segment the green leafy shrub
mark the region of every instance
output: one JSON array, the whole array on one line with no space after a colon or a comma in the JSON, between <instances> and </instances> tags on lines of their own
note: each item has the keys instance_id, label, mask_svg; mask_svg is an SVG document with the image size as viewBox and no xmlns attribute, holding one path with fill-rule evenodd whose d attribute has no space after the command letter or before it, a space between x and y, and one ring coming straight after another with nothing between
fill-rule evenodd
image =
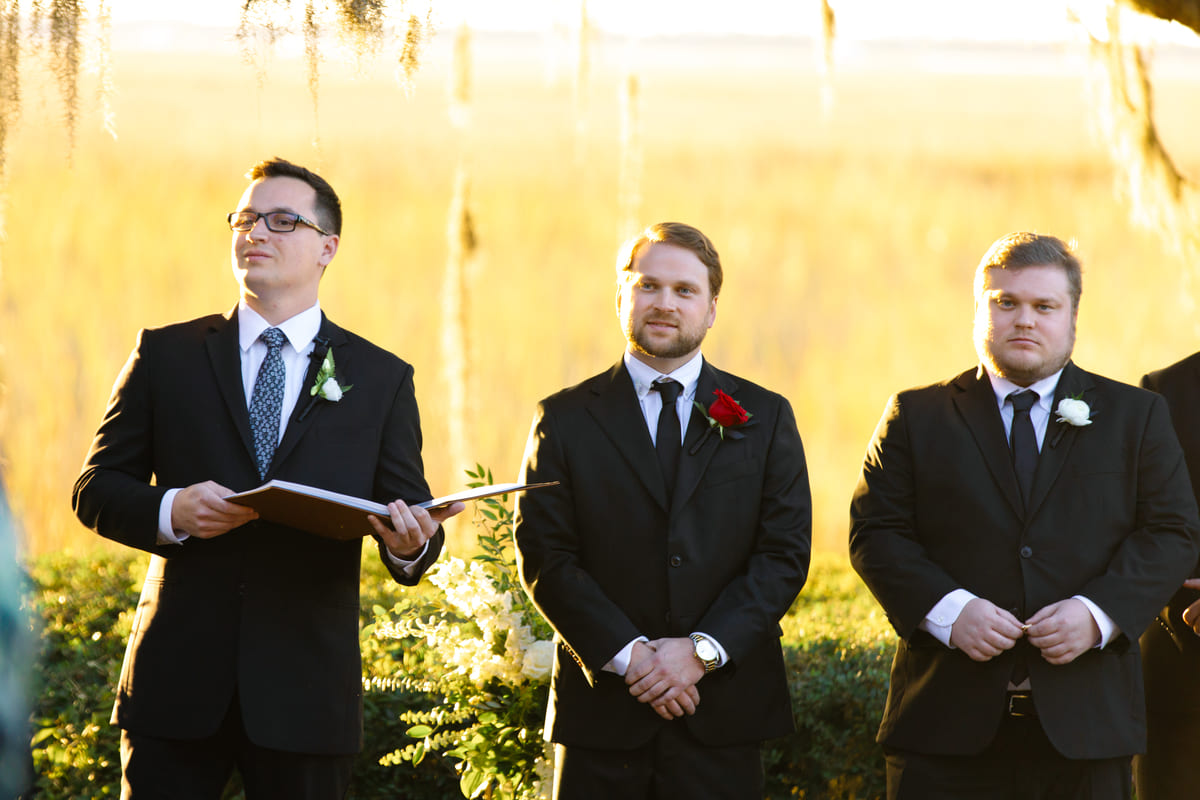
<instances>
[{"instance_id":1,"label":"green leafy shrub","mask_svg":"<svg viewBox=\"0 0 1200 800\"><path fill-rule=\"evenodd\" d=\"M826 555L814 559L809 581L782 624L797 733L770 742L763 748L769 798L799 797L826 800L866 800L884 796L884 757L874 738L886 696L891 659L895 644L894 634L881 611L845 560Z\"/></svg>"},{"instance_id":2,"label":"green leafy shrub","mask_svg":"<svg viewBox=\"0 0 1200 800\"><path fill-rule=\"evenodd\" d=\"M120 797L119 733L109 722L118 677L146 562L137 555L106 556L93 560L81 560L60 554L41 558L32 569L34 607L40 615L41 633L39 664L34 680L33 751L39 798L77 798Z\"/></svg>"},{"instance_id":3,"label":"green leafy shrub","mask_svg":"<svg viewBox=\"0 0 1200 800\"><path fill-rule=\"evenodd\" d=\"M873 739L885 696L893 636L883 616L843 558L827 555L815 559L810 580L782 624L798 733L769 742L763 747L768 797L819 800L869 800L883 795L883 756ZM146 563L142 554L117 554L83 559L60 555L41 558L32 565L33 602L43 625L33 713L34 755L40 800L120 796L119 731L108 723L123 654ZM418 741L408 735L416 716L443 706L442 697L416 688L430 683L439 658L417 639L394 640L370 635L375 610L392 609L403 599L413 607L434 602L436 589L424 581L417 587L402 587L390 581L372 549L366 549L363 566L365 751L356 760L351 796L359 800L444 800L460 795L459 761L427 747L419 763L394 766L394 752ZM544 690L537 705L522 709L527 742L536 748L545 700ZM236 782L226 796L239 796Z\"/></svg>"}]
</instances>

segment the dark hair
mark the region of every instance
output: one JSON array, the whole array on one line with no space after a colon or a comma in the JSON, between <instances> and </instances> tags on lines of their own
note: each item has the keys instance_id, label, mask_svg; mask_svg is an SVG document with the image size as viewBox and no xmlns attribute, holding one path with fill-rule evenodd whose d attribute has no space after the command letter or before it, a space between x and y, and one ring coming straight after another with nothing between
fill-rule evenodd
<instances>
[{"instance_id":1,"label":"dark hair","mask_svg":"<svg viewBox=\"0 0 1200 800\"><path fill-rule=\"evenodd\" d=\"M1073 311L1077 313L1082 291L1082 273L1081 264L1069 245L1056 237L1027 232L1016 232L1005 235L992 244L978 265L974 281L974 295L978 298L983 288L987 273L994 268L1018 270L1030 266L1057 266L1063 269L1067 279Z\"/></svg>"},{"instance_id":2,"label":"dark hair","mask_svg":"<svg viewBox=\"0 0 1200 800\"><path fill-rule=\"evenodd\" d=\"M620 279L621 273L631 271L634 260L641 248L647 244L654 243L670 244L691 251L708 269L710 291L713 298L718 297L723 281L723 273L718 252L707 236L692 226L676 222L661 222L649 226L640 233L625 242L618 253L616 269Z\"/></svg>"},{"instance_id":3,"label":"dark hair","mask_svg":"<svg viewBox=\"0 0 1200 800\"><path fill-rule=\"evenodd\" d=\"M324 229L340 236L342 224L342 215L340 201L332 186L323 178L306 168L277 157L272 159L264 160L256 164L245 174L250 181L276 177L291 177L301 180L313 188L316 194L316 209L317 220Z\"/></svg>"}]
</instances>

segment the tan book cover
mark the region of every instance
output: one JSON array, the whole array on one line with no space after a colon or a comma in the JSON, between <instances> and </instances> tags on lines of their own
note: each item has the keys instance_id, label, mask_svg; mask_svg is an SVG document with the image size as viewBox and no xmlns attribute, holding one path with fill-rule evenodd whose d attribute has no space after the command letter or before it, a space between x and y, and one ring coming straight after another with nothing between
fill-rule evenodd
<instances>
[{"instance_id":1,"label":"tan book cover","mask_svg":"<svg viewBox=\"0 0 1200 800\"><path fill-rule=\"evenodd\" d=\"M375 533L366 516L374 514L390 526L390 518L385 505L368 500L294 482L272 480L262 486L225 497L229 501L255 509L263 519L334 539L354 539ZM503 483L472 488L417 504L432 511L458 501L469 501L552 485L558 482L533 484Z\"/></svg>"}]
</instances>

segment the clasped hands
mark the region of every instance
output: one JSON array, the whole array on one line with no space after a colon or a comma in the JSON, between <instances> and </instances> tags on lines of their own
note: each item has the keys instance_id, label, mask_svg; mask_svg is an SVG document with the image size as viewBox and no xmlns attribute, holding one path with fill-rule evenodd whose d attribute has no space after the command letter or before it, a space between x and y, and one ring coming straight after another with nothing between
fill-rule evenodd
<instances>
[{"instance_id":1,"label":"clasped hands","mask_svg":"<svg viewBox=\"0 0 1200 800\"><path fill-rule=\"evenodd\" d=\"M696 658L694 642L688 637L658 639L650 642L637 642L633 646L625 679L631 695L643 703L649 703L658 716L669 720L694 713L701 699L696 685L705 673L703 664Z\"/></svg>"},{"instance_id":2,"label":"clasped hands","mask_svg":"<svg viewBox=\"0 0 1200 800\"><path fill-rule=\"evenodd\" d=\"M976 597L967 602L951 629L950 643L975 661L987 661L1013 647L1022 636L1040 651L1044 660L1055 665L1068 664L1100 642L1100 631L1087 606L1074 597L1043 607L1024 624L1009 612L982 598Z\"/></svg>"},{"instance_id":3,"label":"clasped hands","mask_svg":"<svg viewBox=\"0 0 1200 800\"><path fill-rule=\"evenodd\" d=\"M177 494L172 505L171 520L173 529L201 539L215 538L258 517L257 511L225 500L233 491L213 481L207 481L186 487ZM465 503L458 502L431 512L416 506L410 507L398 499L388 504L391 528L373 515L368 515L370 523L392 555L399 559L410 561L416 558L441 523L465 509Z\"/></svg>"}]
</instances>

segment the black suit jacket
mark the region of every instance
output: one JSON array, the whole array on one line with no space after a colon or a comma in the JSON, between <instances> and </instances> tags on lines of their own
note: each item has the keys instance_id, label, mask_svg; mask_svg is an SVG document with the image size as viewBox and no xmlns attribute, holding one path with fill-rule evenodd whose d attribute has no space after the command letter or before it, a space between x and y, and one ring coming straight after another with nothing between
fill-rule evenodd
<instances>
[{"instance_id":1,"label":"black suit jacket","mask_svg":"<svg viewBox=\"0 0 1200 800\"><path fill-rule=\"evenodd\" d=\"M166 490L212 479L236 492L259 485L240 364L237 316L233 311L143 332L115 385L109 405L74 490L73 503L81 522L106 537L153 554L133 623L112 720L132 732L171 738L199 738L215 732L236 690L249 737L262 746L294 752L348 754L362 748L362 702L358 626L361 541L335 541L259 520L207 541L193 537L178 545L156 544L159 504ZM420 458L421 436L410 365L323 318L309 373L266 478L280 478L384 502L400 498L412 503L430 498ZM336 403L309 396L322 353L321 339L332 349L340 383L354 386ZM412 578L391 567L379 542L380 555L398 581L411 585L441 551L440 530Z\"/></svg>"},{"instance_id":2,"label":"black suit jacket","mask_svg":"<svg viewBox=\"0 0 1200 800\"><path fill-rule=\"evenodd\" d=\"M793 725L778 623L805 582L810 554L811 505L804 454L789 403L781 396L704 364L695 398L707 407L719 387L755 416L733 436L705 435L706 420L693 412L685 438L674 497L668 498L648 429L628 372L620 362L610 370L542 401L537 410L526 452L522 481L560 481L558 486L518 497L515 535L523 584L557 632L558 647L546 734L562 744L604 748L632 748L649 741L661 724L686 724L701 741L711 744L753 742L792 731ZM732 663L704 677L698 687L702 699L695 716L667 723L630 695L622 678L601 668L635 637L681 637L698 630L713 636L727 650Z\"/></svg>"},{"instance_id":3,"label":"black suit jacket","mask_svg":"<svg viewBox=\"0 0 1200 800\"><path fill-rule=\"evenodd\" d=\"M1087 372L1068 362L1057 387L1054 406L1064 397L1082 398L1090 407L1091 426L1074 427L1050 416L1028 512L1023 507L995 395L983 369L968 371L944 383L904 392L891 399L871 443L851 506L850 556L854 566L883 607L900 637L879 737L884 745L929 754L972 754L986 748L1001 722L1006 690L1018 652L1026 659L1040 721L1053 745L1066 757L1095 759L1129 755L1144 749L1145 728L1139 653L1135 639L1195 563L1200 525L1185 463L1161 397ZM1122 633L1104 648L1089 650L1068 665L1051 666L1025 640L988 662L975 662L918 629L919 623L943 596L960 586L1025 620L1047 605L1080 593L1112 617Z\"/></svg>"},{"instance_id":4,"label":"black suit jacket","mask_svg":"<svg viewBox=\"0 0 1200 800\"><path fill-rule=\"evenodd\" d=\"M1180 587L1141 637L1143 664L1146 675L1146 697L1149 711L1169 714L1195 713L1200 709L1200 638L1181 619L1182 612L1200 597L1200 591ZM1200 499L1200 352L1167 367L1143 376L1141 386L1161 394L1166 401L1187 462L1194 495ZM1200 565L1191 572L1191 578L1200 574Z\"/></svg>"}]
</instances>

